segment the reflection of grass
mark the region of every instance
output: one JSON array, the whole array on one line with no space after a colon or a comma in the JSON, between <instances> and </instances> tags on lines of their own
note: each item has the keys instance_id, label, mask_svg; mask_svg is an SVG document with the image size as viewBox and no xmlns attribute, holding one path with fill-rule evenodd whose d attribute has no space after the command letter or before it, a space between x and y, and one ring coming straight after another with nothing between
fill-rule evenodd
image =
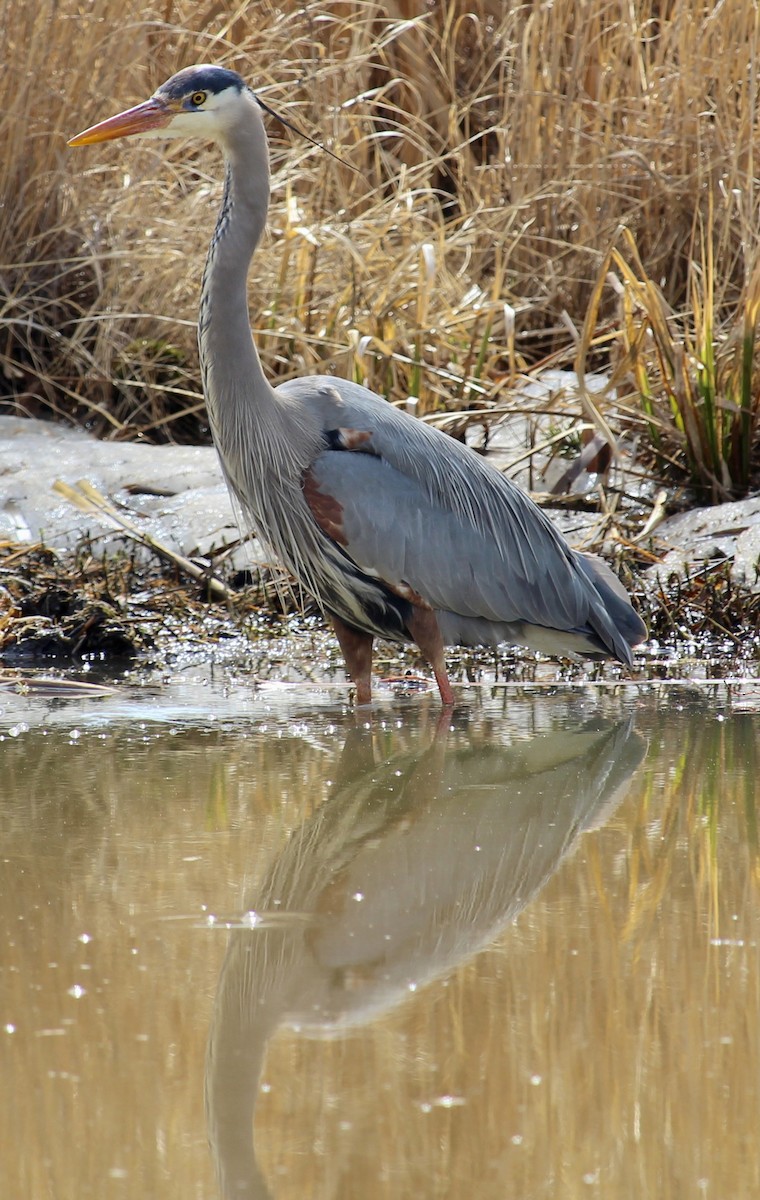
<instances>
[{"instance_id":1,"label":"reflection of grass","mask_svg":"<svg viewBox=\"0 0 760 1200\"><path fill-rule=\"evenodd\" d=\"M687 845L690 867L697 884L707 897L712 935L724 934L729 917L720 898L729 857L719 845L728 825L733 839L738 835L756 874L760 877L760 843L758 839L757 785L760 762L760 736L755 715L722 716L706 709L703 720L674 720L673 724L681 728L681 737L673 738L673 729L653 730L649 758L642 774L638 820L635 826L629 862L628 889L630 905L623 936L637 943L658 918L663 898L679 885L673 874L679 843Z\"/></svg>"}]
</instances>

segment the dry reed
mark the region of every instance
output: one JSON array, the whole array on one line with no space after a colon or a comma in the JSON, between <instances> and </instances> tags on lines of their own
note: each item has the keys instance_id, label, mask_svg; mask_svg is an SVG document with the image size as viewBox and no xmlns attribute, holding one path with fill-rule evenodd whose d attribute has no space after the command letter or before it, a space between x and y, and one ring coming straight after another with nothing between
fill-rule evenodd
<instances>
[{"instance_id":1,"label":"dry reed","mask_svg":"<svg viewBox=\"0 0 760 1200\"><path fill-rule=\"evenodd\" d=\"M0 238L0 407L85 422L102 436L196 439L207 435L196 371L194 324L199 272L219 193L219 163L211 150L186 144L122 145L75 155L64 148L66 135L149 94L170 72L195 61L215 61L240 70L273 104L361 168L357 175L271 124L274 170L270 231L255 260L250 289L252 320L270 377L329 371L364 381L394 401L417 397L420 413L501 401L524 373L550 361L596 365L622 359L632 370L618 375L620 405L654 441L659 466L684 466L693 448L661 380L660 417L639 409L642 386L615 291L599 276L622 226L665 306L690 328L703 317L695 303L708 285L714 302L707 332L719 355L757 265L758 228L753 149L757 118L757 8L747 0L694 4L685 0L506 6L497 0L414 3L409 0L237 4L124 3L99 16L68 1L27 6L5 0L7 66L0 83L4 218ZM739 449L729 433L726 454L740 457L742 468L726 475L708 462L715 495L744 491L754 479L758 400L750 388ZM697 230L708 230L711 277L706 281ZM690 401L703 413L704 393L696 389ZM693 337L684 343L693 357L701 343Z\"/></svg>"}]
</instances>

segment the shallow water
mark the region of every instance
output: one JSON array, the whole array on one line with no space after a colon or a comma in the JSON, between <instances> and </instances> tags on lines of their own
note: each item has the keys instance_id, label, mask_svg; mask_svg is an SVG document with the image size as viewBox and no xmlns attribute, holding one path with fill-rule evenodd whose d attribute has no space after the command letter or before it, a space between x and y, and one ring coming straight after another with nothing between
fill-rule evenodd
<instances>
[{"instance_id":1,"label":"shallow water","mask_svg":"<svg viewBox=\"0 0 760 1200\"><path fill-rule=\"evenodd\" d=\"M636 1197L754 1197L760 1195L760 851L758 843L759 684L471 688L453 717L444 720L431 696L386 699L359 717L330 691L187 679L87 698L0 693L0 945L0 1076L4 1100L0 1195L27 1199L99 1197Z\"/></svg>"}]
</instances>

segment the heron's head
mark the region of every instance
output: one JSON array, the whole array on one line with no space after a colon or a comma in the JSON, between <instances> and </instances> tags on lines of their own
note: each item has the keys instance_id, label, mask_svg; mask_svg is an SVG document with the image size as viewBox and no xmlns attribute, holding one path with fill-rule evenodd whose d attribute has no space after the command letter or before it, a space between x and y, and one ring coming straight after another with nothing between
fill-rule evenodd
<instances>
[{"instance_id":1,"label":"heron's head","mask_svg":"<svg viewBox=\"0 0 760 1200\"><path fill-rule=\"evenodd\" d=\"M159 87L149 100L92 126L69 140L68 145L78 146L130 136L153 137L199 136L214 141L224 140L225 131L239 113L241 104L253 96L242 78L235 72L214 65L197 65L180 71Z\"/></svg>"}]
</instances>

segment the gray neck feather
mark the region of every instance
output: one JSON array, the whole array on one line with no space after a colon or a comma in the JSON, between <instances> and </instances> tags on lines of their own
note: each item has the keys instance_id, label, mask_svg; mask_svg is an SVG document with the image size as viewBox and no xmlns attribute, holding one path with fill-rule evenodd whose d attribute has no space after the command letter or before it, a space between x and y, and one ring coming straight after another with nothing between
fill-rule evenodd
<instances>
[{"instance_id":1,"label":"gray neck feather","mask_svg":"<svg viewBox=\"0 0 760 1200\"><path fill-rule=\"evenodd\" d=\"M316 546L321 536L309 514L302 493L302 475L319 449L321 434L315 419L304 406L280 397L265 378L251 332L247 305L247 275L250 261L265 227L269 197L269 152L264 125L254 95L243 92L241 109L222 142L226 166L224 195L203 275L198 329L199 349L204 393L213 436L230 490L241 506L247 522L303 584L319 595L320 585L309 564L320 561Z\"/></svg>"},{"instance_id":2,"label":"gray neck feather","mask_svg":"<svg viewBox=\"0 0 760 1200\"><path fill-rule=\"evenodd\" d=\"M250 261L264 229L269 201L269 176L268 153L265 131L254 99L246 97L248 110L230 131L223 147L226 166L224 193L203 276L198 329L199 349L206 402L214 431L223 432L228 421L221 419L220 408L230 403L265 405L274 402L273 391L265 378L250 330L247 297L247 275Z\"/></svg>"}]
</instances>

